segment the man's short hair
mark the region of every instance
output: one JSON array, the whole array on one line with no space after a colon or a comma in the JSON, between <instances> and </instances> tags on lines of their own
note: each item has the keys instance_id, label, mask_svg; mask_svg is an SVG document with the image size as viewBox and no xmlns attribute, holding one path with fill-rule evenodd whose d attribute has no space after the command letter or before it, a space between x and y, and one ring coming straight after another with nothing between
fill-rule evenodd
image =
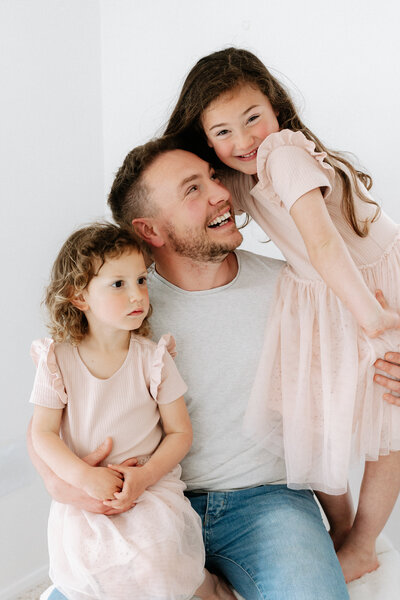
<instances>
[{"instance_id":1,"label":"man's short hair","mask_svg":"<svg viewBox=\"0 0 400 600\"><path fill-rule=\"evenodd\" d=\"M108 202L114 219L120 226L131 227L133 219L143 217L150 217L155 216L157 210L150 198L150 193L143 180L143 176L148 167L160 156L165 153L177 149L183 149L178 139L170 136L164 136L150 141L143 145L135 148L129 152L117 173L108 197Z\"/></svg>"}]
</instances>

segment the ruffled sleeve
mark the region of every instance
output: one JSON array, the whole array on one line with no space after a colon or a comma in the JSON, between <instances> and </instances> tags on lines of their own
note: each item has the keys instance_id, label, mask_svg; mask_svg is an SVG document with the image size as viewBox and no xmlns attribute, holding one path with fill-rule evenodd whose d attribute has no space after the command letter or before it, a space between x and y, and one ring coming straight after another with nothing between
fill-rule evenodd
<instances>
[{"instance_id":1,"label":"ruffled sleeve","mask_svg":"<svg viewBox=\"0 0 400 600\"><path fill-rule=\"evenodd\" d=\"M45 338L34 341L31 346L31 355L36 366L37 370L33 388L30 399L30 402L46 407L58 409L64 408L67 402L67 397L62 376L57 361L55 353L55 345L53 340L49 338Z\"/></svg>"},{"instance_id":2,"label":"ruffled sleeve","mask_svg":"<svg viewBox=\"0 0 400 600\"><path fill-rule=\"evenodd\" d=\"M174 337L169 334L165 334L161 338L156 347L152 356L152 362L150 374L150 393L157 403L162 404L170 403L176 400L187 391L187 387L179 373L173 359L176 355L176 349Z\"/></svg>"},{"instance_id":3,"label":"ruffled sleeve","mask_svg":"<svg viewBox=\"0 0 400 600\"><path fill-rule=\"evenodd\" d=\"M264 189L272 185L274 192L289 211L298 198L310 191L319 187L325 199L331 191L335 173L333 168L325 162L326 152L316 152L314 142L308 140L301 131L294 132L286 129L279 132L270 134L259 147L257 155L257 166L260 188Z\"/></svg>"}]
</instances>

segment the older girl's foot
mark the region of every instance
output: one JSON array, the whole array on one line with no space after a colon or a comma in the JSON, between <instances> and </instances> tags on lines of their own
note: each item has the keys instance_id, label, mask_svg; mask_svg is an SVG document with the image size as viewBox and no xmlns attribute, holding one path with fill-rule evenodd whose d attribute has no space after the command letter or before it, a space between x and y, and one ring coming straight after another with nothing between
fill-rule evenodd
<instances>
[{"instance_id":1,"label":"older girl's foot","mask_svg":"<svg viewBox=\"0 0 400 600\"><path fill-rule=\"evenodd\" d=\"M342 545L337 553L338 559L340 563L346 583L350 582L361 577L365 574L376 570L379 566L375 548L369 550L351 543L351 541L346 540Z\"/></svg>"}]
</instances>

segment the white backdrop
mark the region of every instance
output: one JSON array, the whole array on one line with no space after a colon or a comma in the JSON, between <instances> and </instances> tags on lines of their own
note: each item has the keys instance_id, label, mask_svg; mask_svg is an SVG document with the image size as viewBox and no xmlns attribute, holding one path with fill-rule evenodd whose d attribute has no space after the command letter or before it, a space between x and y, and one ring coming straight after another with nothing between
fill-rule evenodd
<instances>
[{"instance_id":1,"label":"white backdrop","mask_svg":"<svg viewBox=\"0 0 400 600\"><path fill-rule=\"evenodd\" d=\"M5 275L1 293L3 344L3 418L0 422L0 539L9 541L0 548L0 599L12 598L17 591L40 577L47 562L45 526L48 501L41 484L32 471L24 449L24 434L31 412L28 401L34 370L29 357L30 340L45 333L39 306L49 270L59 246L75 226L105 214L105 199L114 174L129 149L162 131L187 71L201 56L230 45L243 46L257 54L292 91L306 123L331 148L352 151L374 177L375 195L392 218L400 223L400 206L397 189L399 121L397 117L400 86L400 41L397 29L400 13L397 1L341 0L329 4L314 0L255 0L246 6L240 0L0 0L0 61L2 92L0 96L1 132L0 136L2 233L1 240ZM258 230L248 230L243 247L265 254L279 255L272 245L257 242L264 237ZM397 505L385 531L400 549L400 509Z\"/></svg>"}]
</instances>

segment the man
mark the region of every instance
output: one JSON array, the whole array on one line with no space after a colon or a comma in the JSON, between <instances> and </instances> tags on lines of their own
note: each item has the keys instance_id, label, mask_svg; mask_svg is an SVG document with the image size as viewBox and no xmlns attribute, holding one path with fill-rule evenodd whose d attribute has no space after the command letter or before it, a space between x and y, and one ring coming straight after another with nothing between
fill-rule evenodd
<instances>
[{"instance_id":1,"label":"man","mask_svg":"<svg viewBox=\"0 0 400 600\"><path fill-rule=\"evenodd\" d=\"M108 200L115 219L120 225L133 226L151 252L155 267L149 277L150 296L154 311L151 322L155 338L170 330L177 340L179 369L189 387L186 399L194 431L193 447L182 463L188 498L202 518L208 568L223 574L237 591L247 600L266 598L276 600L345 599L349 595L332 545L311 490L292 491L285 486L284 461L242 436L242 421L261 349L264 328L276 281L283 262L242 251L234 252L243 239L234 222L230 194L222 185L209 165L196 156L178 148L174 142L162 138L131 151L117 175ZM33 456L34 461L54 498L96 512L110 513L101 504L58 480ZM400 367L382 361L379 367L400 378ZM89 458L93 463L104 458L110 449L106 445ZM381 383L394 392L400 389L400 382L385 379ZM392 358L400 363L400 354Z\"/></svg>"}]
</instances>

